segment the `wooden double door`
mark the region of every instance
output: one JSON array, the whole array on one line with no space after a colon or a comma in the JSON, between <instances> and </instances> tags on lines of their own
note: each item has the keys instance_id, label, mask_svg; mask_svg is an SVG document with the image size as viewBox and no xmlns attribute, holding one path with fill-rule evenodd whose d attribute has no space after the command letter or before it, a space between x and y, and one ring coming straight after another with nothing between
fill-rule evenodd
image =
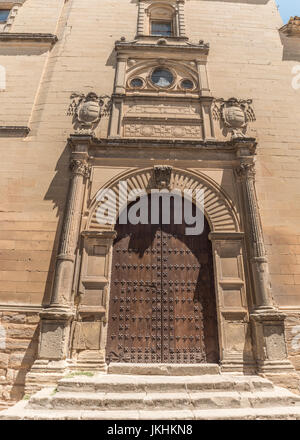
<instances>
[{"instance_id":1,"label":"wooden double door","mask_svg":"<svg viewBox=\"0 0 300 440\"><path fill-rule=\"evenodd\" d=\"M205 219L203 234L194 236L186 234L186 226L183 221L179 226L171 220L171 224L163 224L161 220L158 225L129 225L116 225L117 237L114 242L113 251L110 301L106 356L106 362L159 363L214 363L219 361L216 303L215 296L211 242L208 238L209 226Z\"/></svg>"}]
</instances>

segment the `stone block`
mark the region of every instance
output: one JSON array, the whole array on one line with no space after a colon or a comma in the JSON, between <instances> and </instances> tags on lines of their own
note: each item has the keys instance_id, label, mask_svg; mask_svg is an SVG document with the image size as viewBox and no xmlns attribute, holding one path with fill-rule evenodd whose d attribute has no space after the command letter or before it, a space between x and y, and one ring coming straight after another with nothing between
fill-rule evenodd
<instances>
[{"instance_id":1,"label":"stone block","mask_svg":"<svg viewBox=\"0 0 300 440\"><path fill-rule=\"evenodd\" d=\"M21 323L25 323L26 319L26 317L24 314L12 313L7 313L9 312L5 313L3 317L2 318L2 322L17 323L17 324Z\"/></svg>"},{"instance_id":2,"label":"stone block","mask_svg":"<svg viewBox=\"0 0 300 440\"><path fill-rule=\"evenodd\" d=\"M9 338L16 339L32 339L36 330L36 326L22 325L13 324L9 324L6 328L7 337Z\"/></svg>"},{"instance_id":3,"label":"stone block","mask_svg":"<svg viewBox=\"0 0 300 440\"><path fill-rule=\"evenodd\" d=\"M4 353L0 353L0 368L7 368L8 365L9 355Z\"/></svg>"}]
</instances>

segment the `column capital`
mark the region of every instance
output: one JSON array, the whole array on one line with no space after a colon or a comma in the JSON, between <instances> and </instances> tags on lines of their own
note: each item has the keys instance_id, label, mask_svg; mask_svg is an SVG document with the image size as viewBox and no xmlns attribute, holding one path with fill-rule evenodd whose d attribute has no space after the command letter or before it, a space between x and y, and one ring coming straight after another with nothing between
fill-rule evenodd
<instances>
[{"instance_id":1,"label":"column capital","mask_svg":"<svg viewBox=\"0 0 300 440\"><path fill-rule=\"evenodd\" d=\"M89 177L91 168L87 161L84 159L76 159L72 158L70 162L70 169L73 175L80 175L86 178L88 178Z\"/></svg>"},{"instance_id":2,"label":"column capital","mask_svg":"<svg viewBox=\"0 0 300 440\"><path fill-rule=\"evenodd\" d=\"M255 180L256 171L255 167L255 163L252 159L251 161L244 160L240 162L240 164L234 169L237 178L241 180L244 180L249 179Z\"/></svg>"}]
</instances>

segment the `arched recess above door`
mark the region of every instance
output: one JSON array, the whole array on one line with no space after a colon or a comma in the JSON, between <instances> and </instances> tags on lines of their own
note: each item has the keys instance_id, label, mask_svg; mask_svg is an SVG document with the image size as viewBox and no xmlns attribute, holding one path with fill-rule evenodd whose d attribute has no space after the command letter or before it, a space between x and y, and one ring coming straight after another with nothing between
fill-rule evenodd
<instances>
[{"instance_id":1,"label":"arched recess above door","mask_svg":"<svg viewBox=\"0 0 300 440\"><path fill-rule=\"evenodd\" d=\"M200 189L204 189L204 199L205 215L209 223L212 232L221 232L228 233L240 232L240 226L238 213L232 201L222 188L217 183L207 176L202 173L189 170L183 170L173 167L170 180L170 188L181 190L188 189L193 190ZM129 172L128 171L117 176L100 189L90 204L88 220L86 226L86 230L93 231L102 231L103 229L109 229L109 225L98 224L97 215L97 210L99 206L99 202L97 198L98 194L105 189L109 189L118 195L119 186L119 182L123 181L127 183L127 192L134 190L142 190L149 192L156 187L154 183L154 168L147 168L143 169L135 169ZM118 201L116 206L118 210ZM113 224L110 228L113 229Z\"/></svg>"}]
</instances>

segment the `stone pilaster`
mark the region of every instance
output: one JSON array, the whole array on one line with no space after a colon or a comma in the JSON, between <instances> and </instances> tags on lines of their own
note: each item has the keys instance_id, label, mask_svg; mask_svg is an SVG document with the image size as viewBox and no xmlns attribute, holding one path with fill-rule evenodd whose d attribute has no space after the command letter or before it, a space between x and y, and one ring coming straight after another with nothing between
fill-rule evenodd
<instances>
[{"instance_id":1,"label":"stone pilaster","mask_svg":"<svg viewBox=\"0 0 300 440\"><path fill-rule=\"evenodd\" d=\"M145 2L142 0L140 0L139 3L138 13L137 32L137 36L141 36L144 35L144 31L145 13Z\"/></svg>"},{"instance_id":2,"label":"stone pilaster","mask_svg":"<svg viewBox=\"0 0 300 440\"><path fill-rule=\"evenodd\" d=\"M62 376L67 366L67 359L69 348L69 343L71 322L74 316L74 307L72 297L72 291L76 251L78 242L84 192L84 183L89 174L89 168L87 160L88 155L83 145L81 152L79 147L72 155L70 165L71 173L71 177L58 253L56 261L55 274L50 305L42 310L40 314L41 319L38 357L26 379L26 388L28 392L34 391L43 385L56 383L57 379Z\"/></svg>"},{"instance_id":3,"label":"stone pilaster","mask_svg":"<svg viewBox=\"0 0 300 440\"><path fill-rule=\"evenodd\" d=\"M185 8L185 0L177 0L178 10L178 26L179 36L182 37L186 37L185 17L184 6Z\"/></svg>"},{"instance_id":4,"label":"stone pilaster","mask_svg":"<svg viewBox=\"0 0 300 440\"><path fill-rule=\"evenodd\" d=\"M240 142L238 139L237 144L242 144L238 148L239 165L235 170L237 179L241 186L244 212L244 222L246 231L249 238L250 260L254 294L254 310L250 315L256 360L259 373L280 384L285 381L287 373L295 383L296 389L299 379L294 368L288 359L286 346L284 324L285 316L281 311L277 309L273 302L271 292L268 263L264 241L261 221L255 186L255 165L253 153L251 149L251 142L247 145L247 140Z\"/></svg>"}]
</instances>

